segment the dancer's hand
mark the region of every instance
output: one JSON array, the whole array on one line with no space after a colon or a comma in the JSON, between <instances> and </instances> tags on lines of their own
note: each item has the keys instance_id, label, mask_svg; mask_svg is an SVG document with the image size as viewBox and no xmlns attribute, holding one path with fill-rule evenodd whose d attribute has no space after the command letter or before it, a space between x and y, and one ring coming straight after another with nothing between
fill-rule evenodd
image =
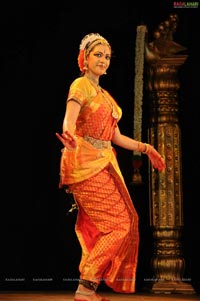
<instances>
[{"instance_id":1,"label":"dancer's hand","mask_svg":"<svg viewBox=\"0 0 200 301\"><path fill-rule=\"evenodd\" d=\"M159 170L157 171L163 171L166 167L165 161L164 160L160 154L152 145L148 145L148 149L146 153L154 168L157 169Z\"/></svg>"},{"instance_id":2,"label":"dancer's hand","mask_svg":"<svg viewBox=\"0 0 200 301\"><path fill-rule=\"evenodd\" d=\"M59 139L68 150L73 150L75 149L77 145L76 136L71 134L67 131L66 131L60 135L59 133L56 133L57 138Z\"/></svg>"}]
</instances>

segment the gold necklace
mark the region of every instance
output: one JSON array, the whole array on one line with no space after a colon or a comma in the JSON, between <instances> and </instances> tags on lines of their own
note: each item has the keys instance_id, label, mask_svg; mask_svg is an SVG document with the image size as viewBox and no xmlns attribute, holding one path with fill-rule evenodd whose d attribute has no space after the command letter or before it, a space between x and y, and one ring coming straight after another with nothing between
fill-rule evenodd
<instances>
[{"instance_id":1,"label":"gold necklace","mask_svg":"<svg viewBox=\"0 0 200 301\"><path fill-rule=\"evenodd\" d=\"M112 116L114 119L118 119L119 116L118 113L115 108L112 102L108 99L107 98L102 88L99 86L99 90L101 94L104 98L106 102L110 107L112 111Z\"/></svg>"},{"instance_id":2,"label":"gold necklace","mask_svg":"<svg viewBox=\"0 0 200 301\"><path fill-rule=\"evenodd\" d=\"M115 119L118 119L119 116L117 111L114 106L112 102L108 99L107 98L105 94L103 89L99 86L99 84L94 81L94 80L89 77L85 75L84 75L94 86L101 94L105 100L107 104L108 104L111 109L112 113L112 117Z\"/></svg>"},{"instance_id":3,"label":"gold necklace","mask_svg":"<svg viewBox=\"0 0 200 301\"><path fill-rule=\"evenodd\" d=\"M84 77L86 78L93 84L97 87L99 86L99 83L92 78L91 78L85 74Z\"/></svg>"}]
</instances>

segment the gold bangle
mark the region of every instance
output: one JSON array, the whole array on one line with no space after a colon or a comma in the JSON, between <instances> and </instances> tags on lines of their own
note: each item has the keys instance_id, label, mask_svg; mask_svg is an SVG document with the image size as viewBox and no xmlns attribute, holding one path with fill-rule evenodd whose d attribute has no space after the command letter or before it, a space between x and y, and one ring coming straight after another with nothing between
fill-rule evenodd
<instances>
[{"instance_id":1,"label":"gold bangle","mask_svg":"<svg viewBox=\"0 0 200 301\"><path fill-rule=\"evenodd\" d=\"M146 143L145 144L146 147L144 151L141 152L144 154L148 154L150 151L150 145Z\"/></svg>"}]
</instances>

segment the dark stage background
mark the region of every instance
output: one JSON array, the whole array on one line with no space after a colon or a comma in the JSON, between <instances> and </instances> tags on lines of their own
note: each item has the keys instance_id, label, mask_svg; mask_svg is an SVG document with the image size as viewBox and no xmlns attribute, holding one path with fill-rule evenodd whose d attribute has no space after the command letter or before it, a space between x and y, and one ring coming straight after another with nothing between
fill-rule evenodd
<instances>
[{"instance_id":1,"label":"dark stage background","mask_svg":"<svg viewBox=\"0 0 200 301\"><path fill-rule=\"evenodd\" d=\"M129 136L133 135L134 68L136 27L143 23L147 25L149 32L149 43L152 39L153 30L172 13L177 13L180 20L173 40L187 48L188 59L180 70L181 87L180 92L180 121L182 136L182 168L184 221L183 238L183 255L186 261L185 278L190 280L196 291L200 292L200 263L199 180L199 117L199 44L199 8L174 9L173 0L153 1L123 1L115 2L67 1L46 2L42 1L35 1L24 3L18 1L6 3L1 10L1 59L3 68L2 103L3 137L2 148L5 152L2 158L3 176L1 202L1 223L0 286L1 290L14 289L74 289L77 283L80 248L74 232L76 214L66 215L69 208L70 199L58 188L60 151L62 146L55 136L55 132L61 132L62 122L65 110L65 101L70 83L79 75L77 60L80 42L84 35L91 32L98 32L109 40L112 46L114 53L108 73L101 81L101 85L108 89L123 109L123 116L120 125L121 131ZM139 214L141 239L137 283L137 289L142 290L152 276L150 264L152 253L152 237L149 221L148 186L147 163L144 159L142 172L144 183L140 188L131 186L132 171L131 160L133 153L117 148L119 163L126 182L133 197L133 201ZM144 142L146 133L146 116L144 116ZM144 113L148 103L148 96L144 101Z\"/></svg>"}]
</instances>

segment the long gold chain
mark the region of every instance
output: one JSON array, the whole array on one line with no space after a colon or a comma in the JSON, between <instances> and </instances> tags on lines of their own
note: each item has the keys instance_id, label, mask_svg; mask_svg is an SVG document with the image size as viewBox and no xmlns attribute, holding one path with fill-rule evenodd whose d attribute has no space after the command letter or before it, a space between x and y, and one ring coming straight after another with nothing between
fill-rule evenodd
<instances>
[{"instance_id":1,"label":"long gold chain","mask_svg":"<svg viewBox=\"0 0 200 301\"><path fill-rule=\"evenodd\" d=\"M114 119L118 119L119 116L118 113L115 108L113 104L110 100L108 100L102 88L99 86L99 90L102 95L104 98L106 102L110 107L112 111L112 116Z\"/></svg>"},{"instance_id":2,"label":"long gold chain","mask_svg":"<svg viewBox=\"0 0 200 301\"><path fill-rule=\"evenodd\" d=\"M98 92L100 92L103 97L104 98L106 102L109 106L110 107L112 112L112 116L114 119L118 119L119 116L118 113L115 108L113 104L106 96L104 92L104 89L99 86L99 84L95 83L94 80L89 77L85 75L84 75L91 83L95 88Z\"/></svg>"}]
</instances>

